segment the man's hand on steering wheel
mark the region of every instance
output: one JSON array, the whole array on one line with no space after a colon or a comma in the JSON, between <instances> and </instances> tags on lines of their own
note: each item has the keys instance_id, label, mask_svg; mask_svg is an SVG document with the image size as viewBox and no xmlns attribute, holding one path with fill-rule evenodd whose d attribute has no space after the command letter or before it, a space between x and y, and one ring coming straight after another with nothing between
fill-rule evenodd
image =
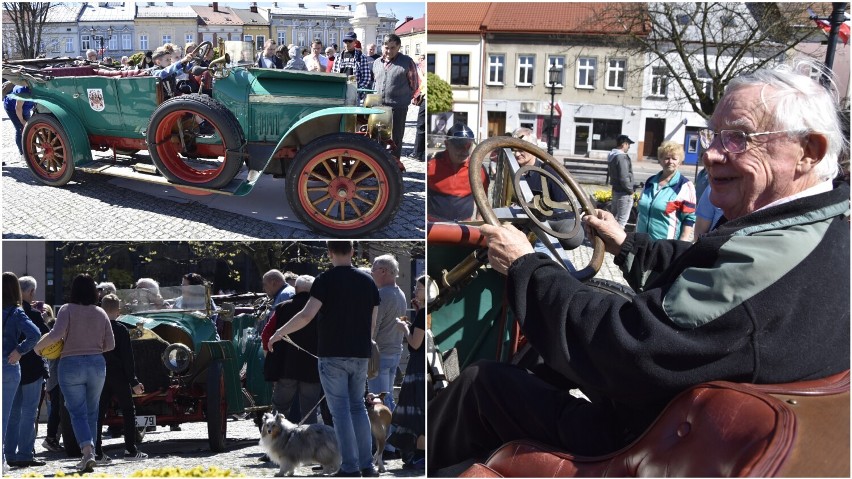
<instances>
[{"instance_id":1,"label":"man's hand on steering wheel","mask_svg":"<svg viewBox=\"0 0 852 479\"><path fill-rule=\"evenodd\" d=\"M618 255L626 238L626 233L611 213L605 210L600 209L596 209L593 215L585 215L582 219L586 231L587 237L591 237L593 228L595 234L603 240L607 252L614 255Z\"/></svg>"},{"instance_id":2,"label":"man's hand on steering wheel","mask_svg":"<svg viewBox=\"0 0 852 479\"><path fill-rule=\"evenodd\" d=\"M526 234L521 231L511 224L506 223L500 226L493 226L489 224L484 224L479 227L480 231L488 239L488 256L489 262L494 269L502 274L506 275L509 267L513 262L522 256L534 252L533 248L528 239Z\"/></svg>"}]
</instances>

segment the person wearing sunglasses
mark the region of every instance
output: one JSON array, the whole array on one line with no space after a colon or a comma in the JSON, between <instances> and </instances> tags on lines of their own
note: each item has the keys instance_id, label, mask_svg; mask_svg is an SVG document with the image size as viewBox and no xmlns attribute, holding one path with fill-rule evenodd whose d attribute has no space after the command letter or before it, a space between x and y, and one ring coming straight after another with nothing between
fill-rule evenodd
<instances>
[{"instance_id":1,"label":"person wearing sunglasses","mask_svg":"<svg viewBox=\"0 0 852 479\"><path fill-rule=\"evenodd\" d=\"M507 276L506 300L528 341L561 377L549 382L511 364L480 362L468 367L429 404L428 463L435 471L487 453L507 441L523 438L540 442L578 455L593 456L614 452L641 435L674 396L692 386L713 380L773 384L823 378L850 369L850 267L849 184L836 180L839 161L849 150L841 125L837 92L809 78L815 62L761 69L732 79L702 134L706 145L702 160L709 173L712 202L725 213L719 225L693 243L671 239L653 241L646 233L625 233L611 213L599 209L582 219L602 240L636 294L631 298L600 292L582 283L546 255L534 252L525 234L510 225L479 227L488 240L488 260L495 270ZM592 402L572 397L567 391L579 387Z\"/></svg>"}]
</instances>

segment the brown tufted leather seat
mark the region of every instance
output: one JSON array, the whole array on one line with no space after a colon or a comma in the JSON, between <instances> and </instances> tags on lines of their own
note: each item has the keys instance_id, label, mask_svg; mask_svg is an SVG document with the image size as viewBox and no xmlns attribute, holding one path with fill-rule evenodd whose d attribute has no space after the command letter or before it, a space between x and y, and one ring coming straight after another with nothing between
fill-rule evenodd
<instances>
[{"instance_id":1,"label":"brown tufted leather seat","mask_svg":"<svg viewBox=\"0 0 852 479\"><path fill-rule=\"evenodd\" d=\"M464 472L461 477L733 477L741 476L850 477L849 371L819 380L777 385L752 385L719 381L698 385L678 395L640 438L620 451L602 457L580 457L529 441L513 441L502 446L483 464L476 464Z\"/></svg>"}]
</instances>

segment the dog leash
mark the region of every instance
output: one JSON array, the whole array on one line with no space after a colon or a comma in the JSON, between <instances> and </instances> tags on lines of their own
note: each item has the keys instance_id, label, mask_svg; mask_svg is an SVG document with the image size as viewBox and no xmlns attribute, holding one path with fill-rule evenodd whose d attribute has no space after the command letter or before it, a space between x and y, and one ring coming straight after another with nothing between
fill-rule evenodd
<instances>
[{"instance_id":1,"label":"dog leash","mask_svg":"<svg viewBox=\"0 0 852 479\"><path fill-rule=\"evenodd\" d=\"M306 420L310 417L325 398L324 392L320 399L302 419L296 426L302 426ZM306 350L294 342L289 336L285 335L282 339L296 348L317 359L320 359L316 355Z\"/></svg>"}]
</instances>

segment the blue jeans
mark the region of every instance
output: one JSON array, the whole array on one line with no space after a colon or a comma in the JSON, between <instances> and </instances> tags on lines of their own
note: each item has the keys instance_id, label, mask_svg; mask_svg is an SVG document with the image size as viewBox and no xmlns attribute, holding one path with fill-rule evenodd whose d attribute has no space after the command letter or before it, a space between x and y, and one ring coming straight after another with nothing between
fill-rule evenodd
<instances>
[{"instance_id":1,"label":"blue jeans","mask_svg":"<svg viewBox=\"0 0 852 479\"><path fill-rule=\"evenodd\" d=\"M2 381L3 381L2 400L2 440L4 445L6 442L6 436L13 400L19 386L21 375L20 364L10 365L7 363L8 358L3 358ZM3 463L6 463L5 453L3 453Z\"/></svg>"},{"instance_id":2,"label":"blue jeans","mask_svg":"<svg viewBox=\"0 0 852 479\"><path fill-rule=\"evenodd\" d=\"M34 445L36 437L36 423L38 408L41 397L41 390L45 379L41 379L19 386L12 402L11 408L12 412L8 418L7 429L7 439L4 443L4 453L9 461L30 461L34 459Z\"/></svg>"},{"instance_id":3,"label":"blue jeans","mask_svg":"<svg viewBox=\"0 0 852 479\"><path fill-rule=\"evenodd\" d=\"M368 358L319 357L318 366L320 378L332 417L342 457L341 472L356 472L372 466L372 442L370 425L364 401Z\"/></svg>"},{"instance_id":4,"label":"blue jeans","mask_svg":"<svg viewBox=\"0 0 852 479\"><path fill-rule=\"evenodd\" d=\"M16 130L16 144L20 154L23 154L22 141L22 130L24 125L21 123L14 108L10 109L5 109L7 115L11 121Z\"/></svg>"},{"instance_id":5,"label":"blue jeans","mask_svg":"<svg viewBox=\"0 0 852 479\"><path fill-rule=\"evenodd\" d=\"M380 363L378 375L377 377L368 381L369 391L375 394L386 392L389 394L384 398L384 403L392 412L395 408L395 404L393 396L393 386L397 368L399 364L401 353L387 354L380 354Z\"/></svg>"},{"instance_id":6,"label":"blue jeans","mask_svg":"<svg viewBox=\"0 0 852 479\"><path fill-rule=\"evenodd\" d=\"M97 430L99 407L99 401L105 380L106 370L103 354L64 357L60 361L58 369L59 382L77 441L81 449L88 445L94 447L94 434Z\"/></svg>"}]
</instances>

